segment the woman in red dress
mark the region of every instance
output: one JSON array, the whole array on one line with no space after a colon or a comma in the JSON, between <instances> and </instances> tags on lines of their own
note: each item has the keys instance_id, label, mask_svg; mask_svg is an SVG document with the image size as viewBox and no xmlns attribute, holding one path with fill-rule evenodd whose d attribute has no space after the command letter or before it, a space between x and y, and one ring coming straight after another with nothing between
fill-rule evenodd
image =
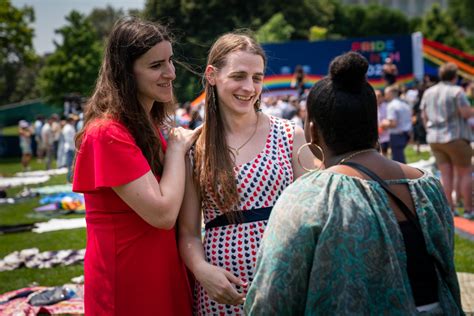
<instances>
[{"instance_id":1,"label":"woman in red dress","mask_svg":"<svg viewBox=\"0 0 474 316\"><path fill-rule=\"evenodd\" d=\"M78 152L76 158L73 191L84 193L86 206L87 240L85 263L85 311L87 315L188 315L192 313L190 291L186 271L178 253L174 226L183 197L185 180L185 154L198 134L179 128L171 130L167 145L160 133L173 100L172 82L175 78L170 38L162 26L132 18L119 21L111 33L95 90L85 109L85 125L77 138Z\"/></svg>"}]
</instances>

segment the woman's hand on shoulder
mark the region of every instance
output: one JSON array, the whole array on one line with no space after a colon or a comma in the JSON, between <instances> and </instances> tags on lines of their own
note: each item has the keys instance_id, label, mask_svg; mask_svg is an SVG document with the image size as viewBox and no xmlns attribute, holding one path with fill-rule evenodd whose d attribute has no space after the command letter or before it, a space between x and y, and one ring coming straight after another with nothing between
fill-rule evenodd
<instances>
[{"instance_id":1,"label":"woman's hand on shoulder","mask_svg":"<svg viewBox=\"0 0 474 316\"><path fill-rule=\"evenodd\" d=\"M181 127L178 127L171 129L168 139L168 150L176 150L186 152L189 150L194 143L201 132L201 128L200 127L193 130L185 129Z\"/></svg>"},{"instance_id":2,"label":"woman's hand on shoulder","mask_svg":"<svg viewBox=\"0 0 474 316\"><path fill-rule=\"evenodd\" d=\"M237 292L237 291L233 284L243 287L247 287L247 283L244 283L230 272L223 268L215 266L206 262L199 270L196 277L199 282L204 288L211 299L221 304L234 305L239 305L245 303L245 294Z\"/></svg>"}]
</instances>

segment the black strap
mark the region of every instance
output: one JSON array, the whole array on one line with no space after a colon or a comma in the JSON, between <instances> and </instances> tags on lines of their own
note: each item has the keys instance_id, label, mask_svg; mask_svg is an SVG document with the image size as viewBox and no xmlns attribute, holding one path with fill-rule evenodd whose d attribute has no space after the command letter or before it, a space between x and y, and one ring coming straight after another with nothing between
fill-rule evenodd
<instances>
[{"instance_id":1,"label":"black strap","mask_svg":"<svg viewBox=\"0 0 474 316\"><path fill-rule=\"evenodd\" d=\"M409 208L390 188L385 181L376 174L364 166L360 164L352 162L343 162L342 165L346 165L358 170L364 173L374 180L378 182L387 193L391 196L398 206L407 219L418 229L422 234L422 230L417 217Z\"/></svg>"},{"instance_id":2,"label":"black strap","mask_svg":"<svg viewBox=\"0 0 474 316\"><path fill-rule=\"evenodd\" d=\"M423 238L424 243L426 248L426 240L424 240L424 235L416 215L412 213L406 204L398 198L395 194L388 186L386 182L373 172L364 166L357 163L351 162L343 162L342 165L346 165L358 170L366 174L371 178L379 183L382 187L395 201L407 218L416 228L419 232ZM444 268L440 261L434 256L428 253L439 273L443 281L446 285L448 290L451 294L456 304L460 311L462 310L461 302L456 299L456 296L451 293L451 290L447 281L447 273Z\"/></svg>"},{"instance_id":3,"label":"black strap","mask_svg":"<svg viewBox=\"0 0 474 316\"><path fill-rule=\"evenodd\" d=\"M386 192L392 197L409 221L414 225L424 239L424 235L416 215L412 213L408 206L400 199L396 195L389 187L386 182L373 172L364 166L360 164L352 162L343 162L342 165L346 165L358 170L366 174L371 178L379 183ZM430 255L442 278L447 285L446 276L447 274L443 267L439 261L434 255ZM426 240L424 240L425 245L426 247Z\"/></svg>"},{"instance_id":4,"label":"black strap","mask_svg":"<svg viewBox=\"0 0 474 316\"><path fill-rule=\"evenodd\" d=\"M268 220L272 210L272 207L263 207L265 208L260 208L238 211L234 211L235 218L243 219L237 223L233 223L229 221L228 217L224 214L218 216L212 220L205 224L205 229L207 230L215 227L228 226L226 225L236 224L247 223L265 220Z\"/></svg>"}]
</instances>

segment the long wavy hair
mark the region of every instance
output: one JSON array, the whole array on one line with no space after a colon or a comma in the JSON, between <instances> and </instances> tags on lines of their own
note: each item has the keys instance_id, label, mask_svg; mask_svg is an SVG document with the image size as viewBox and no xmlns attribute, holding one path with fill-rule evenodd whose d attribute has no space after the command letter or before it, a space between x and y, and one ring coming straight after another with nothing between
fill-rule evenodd
<instances>
[{"instance_id":1,"label":"long wavy hair","mask_svg":"<svg viewBox=\"0 0 474 316\"><path fill-rule=\"evenodd\" d=\"M105 51L101 68L94 92L84 108L84 127L76 137L76 147L79 148L86 130L91 122L98 118L110 118L120 121L129 131L148 162L155 175L161 175L163 168L163 151L157 128L168 122L174 101L166 103L155 101L149 114L137 98L137 86L133 71L134 62L141 56L157 44L163 41L171 41L170 35L163 26L135 18L126 17L116 23L109 37Z\"/></svg>"},{"instance_id":2,"label":"long wavy hair","mask_svg":"<svg viewBox=\"0 0 474 316\"><path fill-rule=\"evenodd\" d=\"M227 213L229 220L234 218L231 211L235 209L236 205L239 200L234 172L234 163L232 154L227 145L224 129L224 125L222 116L218 101L217 89L208 82L204 75L203 80L206 95L205 102L205 119L201 133L196 143L195 150L195 157L194 180L199 187L200 196L206 196L206 193L211 195L219 208L222 212ZM266 57L263 49L249 33L227 33L218 38L211 48L208 57L207 65L211 65L218 71L226 65L226 58L231 53L239 51L243 51L263 57L264 64L266 64ZM259 108L259 99L254 106L256 112Z\"/></svg>"}]
</instances>

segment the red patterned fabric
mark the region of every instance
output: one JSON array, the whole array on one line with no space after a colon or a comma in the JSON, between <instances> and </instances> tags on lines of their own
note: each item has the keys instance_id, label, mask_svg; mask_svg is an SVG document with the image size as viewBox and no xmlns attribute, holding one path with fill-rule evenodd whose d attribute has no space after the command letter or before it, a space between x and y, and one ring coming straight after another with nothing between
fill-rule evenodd
<instances>
[{"instance_id":1,"label":"red patterned fabric","mask_svg":"<svg viewBox=\"0 0 474 316\"><path fill-rule=\"evenodd\" d=\"M293 182L292 156L294 132L294 123L270 115L271 127L265 146L257 156L249 162L234 168L237 186L240 197L239 210L246 210L273 206L284 189ZM244 281L249 283L248 288L253 279L257 253L267 222L267 220L255 222L217 227L205 231L204 247L207 261L217 266L223 267ZM234 306L219 304L209 298L203 287L196 283L195 290L195 309L198 315L215 315L219 314L232 315L243 315L243 306ZM205 223L222 214L211 196L207 194L203 199L202 204Z\"/></svg>"}]
</instances>

